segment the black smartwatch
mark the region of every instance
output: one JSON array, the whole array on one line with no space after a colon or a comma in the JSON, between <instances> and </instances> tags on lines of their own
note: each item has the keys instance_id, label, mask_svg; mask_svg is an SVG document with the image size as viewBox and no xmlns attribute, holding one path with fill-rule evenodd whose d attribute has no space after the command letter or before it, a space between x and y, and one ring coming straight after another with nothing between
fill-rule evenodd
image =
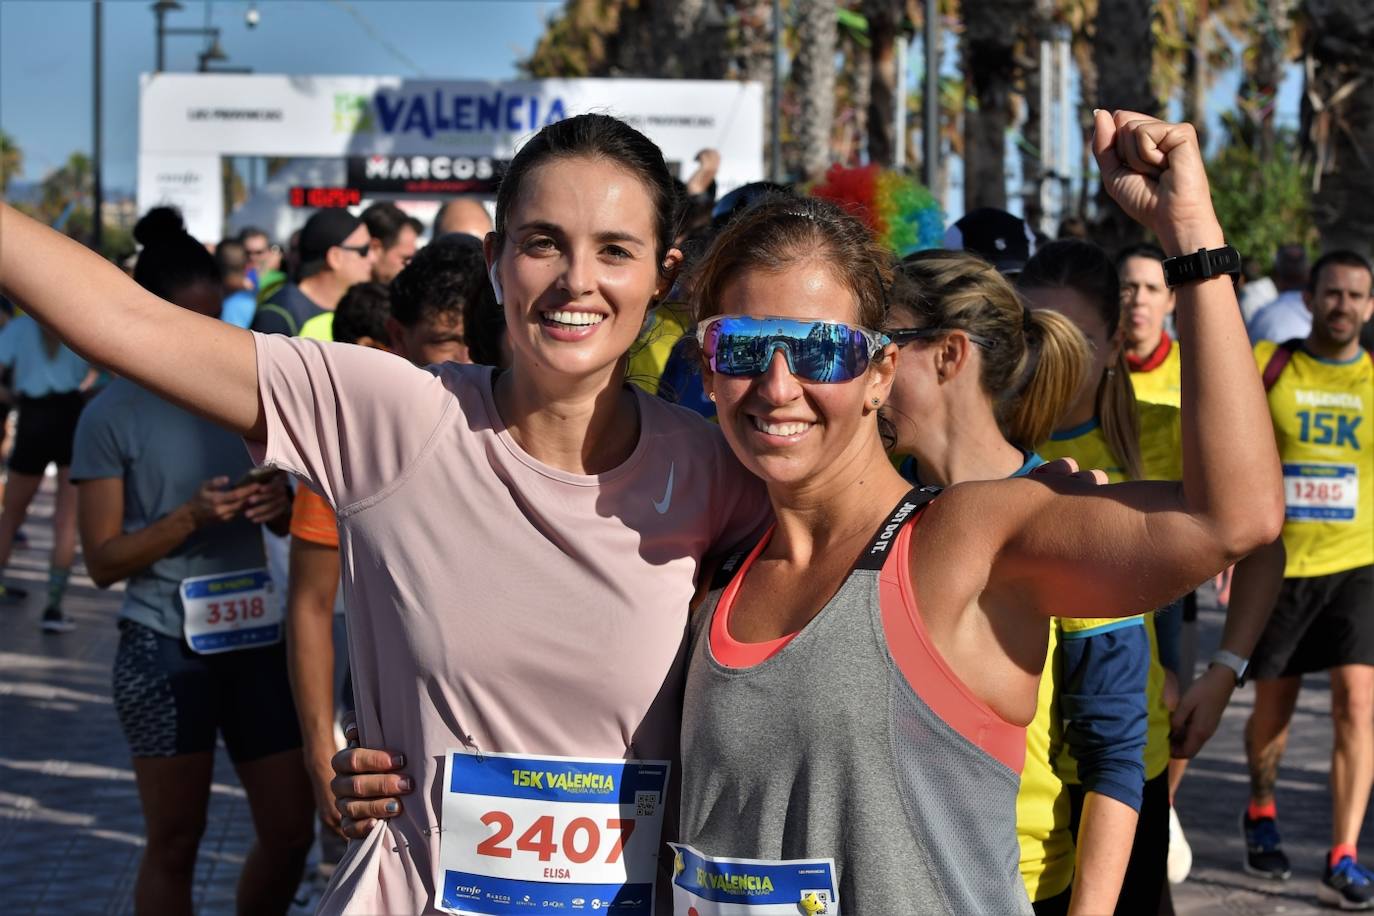
<instances>
[{"instance_id":1,"label":"black smartwatch","mask_svg":"<svg viewBox=\"0 0 1374 916\"><path fill-rule=\"evenodd\" d=\"M1163 267L1166 285L1171 288L1225 274L1233 277L1239 275L1241 268L1241 260L1239 252L1229 245L1218 249L1200 249L1195 253L1168 258L1163 261Z\"/></svg>"}]
</instances>

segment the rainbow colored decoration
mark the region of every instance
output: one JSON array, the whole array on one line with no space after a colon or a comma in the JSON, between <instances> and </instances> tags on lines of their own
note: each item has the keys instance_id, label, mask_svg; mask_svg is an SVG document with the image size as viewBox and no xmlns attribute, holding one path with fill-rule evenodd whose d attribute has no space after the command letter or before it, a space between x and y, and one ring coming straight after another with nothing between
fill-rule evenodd
<instances>
[{"instance_id":1,"label":"rainbow colored decoration","mask_svg":"<svg viewBox=\"0 0 1374 916\"><path fill-rule=\"evenodd\" d=\"M875 165L847 167L836 164L827 171L825 178L806 189L808 195L837 203L865 223L881 243L901 257L920 250L943 247L944 233L944 216L937 201L923 185L904 174Z\"/></svg>"}]
</instances>

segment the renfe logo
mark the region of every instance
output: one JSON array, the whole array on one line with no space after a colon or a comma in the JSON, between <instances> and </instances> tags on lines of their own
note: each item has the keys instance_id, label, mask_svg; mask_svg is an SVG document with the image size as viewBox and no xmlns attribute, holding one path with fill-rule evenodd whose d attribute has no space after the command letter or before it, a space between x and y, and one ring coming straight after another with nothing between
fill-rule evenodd
<instances>
[{"instance_id":1,"label":"renfe logo","mask_svg":"<svg viewBox=\"0 0 1374 916\"><path fill-rule=\"evenodd\" d=\"M457 94L440 89L403 96L383 91L373 97L377 124L385 134L419 133L428 139L445 132L497 132L526 133L567 117L565 104L561 98L497 91L488 95Z\"/></svg>"}]
</instances>

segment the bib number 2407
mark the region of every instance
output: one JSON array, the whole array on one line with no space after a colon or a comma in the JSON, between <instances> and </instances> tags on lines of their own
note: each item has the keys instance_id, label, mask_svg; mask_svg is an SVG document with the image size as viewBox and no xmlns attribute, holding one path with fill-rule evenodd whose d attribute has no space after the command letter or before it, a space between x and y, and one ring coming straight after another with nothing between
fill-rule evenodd
<instances>
[{"instance_id":1,"label":"bib number 2407","mask_svg":"<svg viewBox=\"0 0 1374 916\"><path fill-rule=\"evenodd\" d=\"M447 754L440 851L441 910L466 916L501 916L548 908L593 914L604 910L615 916L651 916L669 763L665 761L636 761L471 753L453 748Z\"/></svg>"}]
</instances>

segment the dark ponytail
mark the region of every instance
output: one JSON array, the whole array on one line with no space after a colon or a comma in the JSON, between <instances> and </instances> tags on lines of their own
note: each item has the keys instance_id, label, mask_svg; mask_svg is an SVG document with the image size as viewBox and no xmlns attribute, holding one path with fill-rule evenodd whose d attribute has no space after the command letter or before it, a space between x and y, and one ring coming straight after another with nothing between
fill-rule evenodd
<instances>
[{"instance_id":1,"label":"dark ponytail","mask_svg":"<svg viewBox=\"0 0 1374 916\"><path fill-rule=\"evenodd\" d=\"M139 220L134 229L135 239L143 246L138 256L133 275L136 282L155 295L171 302L181 290L198 282L207 282L219 286L220 274L214 258L203 245L187 233L180 213L172 207L155 207Z\"/></svg>"}]
</instances>

